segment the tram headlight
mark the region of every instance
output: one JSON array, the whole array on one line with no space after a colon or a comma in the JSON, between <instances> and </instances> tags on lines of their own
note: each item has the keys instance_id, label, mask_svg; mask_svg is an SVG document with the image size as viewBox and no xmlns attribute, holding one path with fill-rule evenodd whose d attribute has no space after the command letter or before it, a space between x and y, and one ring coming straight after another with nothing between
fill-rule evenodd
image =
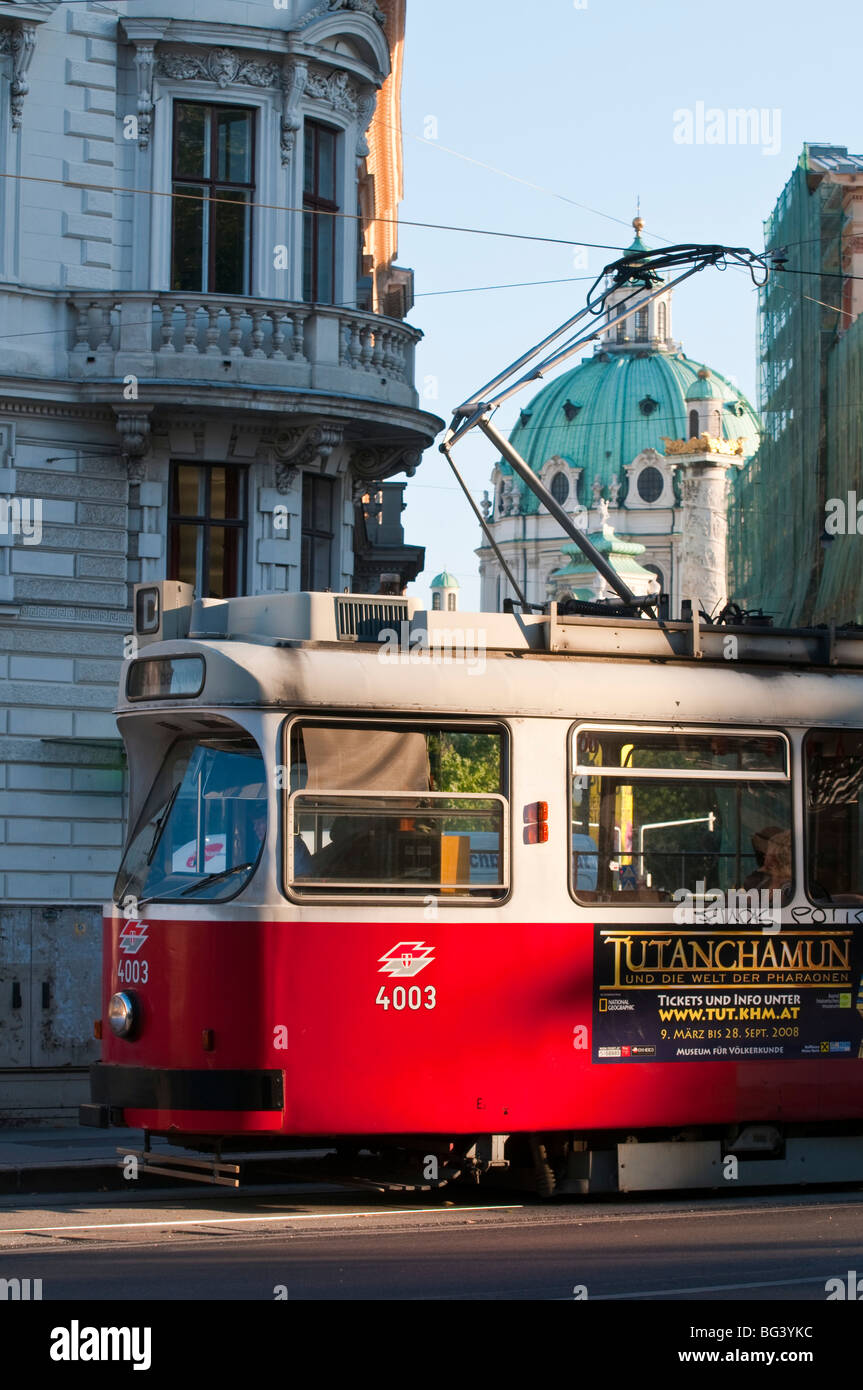
<instances>
[{"instance_id":1,"label":"tram headlight","mask_svg":"<svg viewBox=\"0 0 863 1390\"><path fill-rule=\"evenodd\" d=\"M124 992L113 994L110 1000L108 1008L108 1020L111 1031L118 1037L128 1037L132 1032L137 1021L137 1008L134 996Z\"/></svg>"}]
</instances>

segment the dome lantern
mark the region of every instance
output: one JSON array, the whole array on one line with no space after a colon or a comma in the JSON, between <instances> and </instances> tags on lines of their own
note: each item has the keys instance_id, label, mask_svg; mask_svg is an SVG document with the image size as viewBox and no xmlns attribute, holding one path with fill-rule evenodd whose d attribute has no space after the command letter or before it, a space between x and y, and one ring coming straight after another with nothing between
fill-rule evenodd
<instances>
[{"instance_id":1,"label":"dome lantern","mask_svg":"<svg viewBox=\"0 0 863 1390\"><path fill-rule=\"evenodd\" d=\"M642 351L648 348L652 350L673 351L676 347L671 338L671 307L672 293L670 289L623 323L605 331L602 335L601 351ZM641 236L645 224L640 215L633 219L635 238L625 251L623 256L634 259L649 250ZM633 283L624 283L610 295L608 303L611 318L619 307L632 300ZM660 276L655 276L657 285L661 283Z\"/></svg>"},{"instance_id":2,"label":"dome lantern","mask_svg":"<svg viewBox=\"0 0 863 1390\"><path fill-rule=\"evenodd\" d=\"M432 611L439 611L454 612L458 610L458 595L460 588L459 580L446 569L432 580L430 587L432 595Z\"/></svg>"}]
</instances>

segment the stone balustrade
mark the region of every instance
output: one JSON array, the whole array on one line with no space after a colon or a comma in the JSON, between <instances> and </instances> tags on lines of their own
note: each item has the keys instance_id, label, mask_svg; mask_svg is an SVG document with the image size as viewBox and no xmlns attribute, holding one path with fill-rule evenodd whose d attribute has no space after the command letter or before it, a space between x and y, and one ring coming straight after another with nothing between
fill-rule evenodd
<instances>
[{"instance_id":1,"label":"stone balustrade","mask_svg":"<svg viewBox=\"0 0 863 1390\"><path fill-rule=\"evenodd\" d=\"M69 349L69 376L79 379L136 377L166 381L214 381L258 387L307 388L381 399L415 407L414 372L415 347L422 334L403 323L366 312L226 296L132 293L74 295L70 300L74 322Z\"/></svg>"}]
</instances>

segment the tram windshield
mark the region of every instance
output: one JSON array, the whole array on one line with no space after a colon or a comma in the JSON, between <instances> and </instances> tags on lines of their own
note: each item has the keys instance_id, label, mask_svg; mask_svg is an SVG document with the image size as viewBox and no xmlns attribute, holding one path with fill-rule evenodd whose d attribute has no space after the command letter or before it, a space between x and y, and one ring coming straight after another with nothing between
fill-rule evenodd
<instances>
[{"instance_id":1,"label":"tram windshield","mask_svg":"<svg viewBox=\"0 0 863 1390\"><path fill-rule=\"evenodd\" d=\"M672 902L682 889L693 895L710 891L777 892L788 902L793 892L792 812L787 743L780 735L685 734L619 729L582 728L574 733L572 804L572 881L575 898L587 902L652 905Z\"/></svg>"},{"instance_id":2,"label":"tram windshield","mask_svg":"<svg viewBox=\"0 0 863 1390\"><path fill-rule=\"evenodd\" d=\"M804 744L806 798L807 891L812 900L850 905L863 903L863 730L811 731Z\"/></svg>"},{"instance_id":3,"label":"tram windshield","mask_svg":"<svg viewBox=\"0 0 863 1390\"><path fill-rule=\"evenodd\" d=\"M218 900L233 897L251 877L262 851L267 825L266 779L263 758L252 739L240 737L212 739L184 738L175 743L167 754L123 858L115 885L115 900L121 904L130 897L139 902L155 899Z\"/></svg>"},{"instance_id":4,"label":"tram windshield","mask_svg":"<svg viewBox=\"0 0 863 1390\"><path fill-rule=\"evenodd\" d=\"M303 892L408 894L431 893L501 897L507 884L504 778L504 734L498 729L385 727L378 724L304 723L295 725L291 734L291 770L287 878Z\"/></svg>"}]
</instances>

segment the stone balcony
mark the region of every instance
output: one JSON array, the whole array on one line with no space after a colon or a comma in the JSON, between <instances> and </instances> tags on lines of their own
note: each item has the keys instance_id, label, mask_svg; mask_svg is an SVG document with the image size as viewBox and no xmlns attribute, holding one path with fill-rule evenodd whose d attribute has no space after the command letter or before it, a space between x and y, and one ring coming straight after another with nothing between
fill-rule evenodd
<instances>
[{"instance_id":1,"label":"stone balcony","mask_svg":"<svg viewBox=\"0 0 863 1390\"><path fill-rule=\"evenodd\" d=\"M417 409L419 402L414 386L414 352L422 333L404 323L363 312L248 298L205 295L128 293L74 296L68 301L74 319L73 344L69 353L69 377L76 380L135 377L142 380L170 383L200 382L264 389L312 390Z\"/></svg>"},{"instance_id":2,"label":"stone balcony","mask_svg":"<svg viewBox=\"0 0 863 1390\"><path fill-rule=\"evenodd\" d=\"M74 294L0 285L0 379L26 396L52 394L59 389L66 400L82 392L81 399L122 399L124 378L135 376L155 404L196 388L212 402L214 385L224 388L225 405L265 405L268 392L276 399L283 392L333 397L408 414L421 409L414 383L416 346L423 334L401 321L362 311L242 297L128 292Z\"/></svg>"}]
</instances>

